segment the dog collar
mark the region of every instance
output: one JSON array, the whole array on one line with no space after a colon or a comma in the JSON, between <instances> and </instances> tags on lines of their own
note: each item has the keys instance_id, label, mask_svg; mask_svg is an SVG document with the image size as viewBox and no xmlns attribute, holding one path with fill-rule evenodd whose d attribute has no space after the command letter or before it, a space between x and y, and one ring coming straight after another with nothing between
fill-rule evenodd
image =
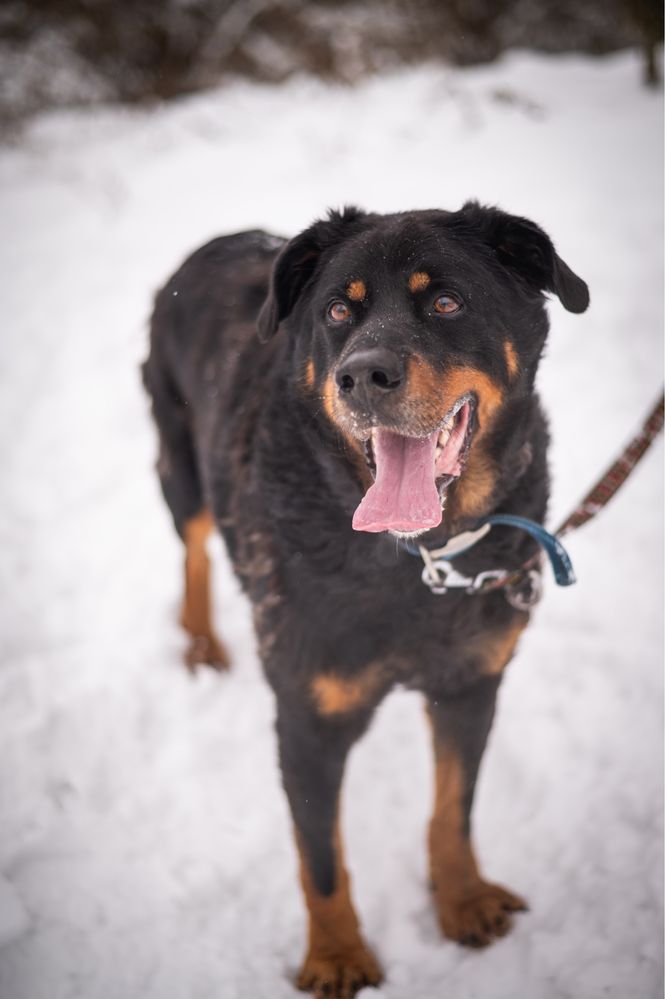
<instances>
[{"instance_id":1,"label":"dog collar","mask_svg":"<svg viewBox=\"0 0 665 999\"><path fill-rule=\"evenodd\" d=\"M453 537L441 548L429 549L423 545L405 541L404 546L409 554L423 559L422 581L435 595L444 594L453 589L460 589L471 595L502 588L508 601L519 609L526 609L538 602L541 596L540 567L540 554L517 570L493 569L483 571L472 577L461 574L451 564L455 558L473 547L496 526L505 526L520 529L531 535L538 543L550 562L557 585L566 586L573 584L576 580L570 557L558 538L536 522L527 518L509 514L496 514L485 518L475 530L463 532Z\"/></svg>"}]
</instances>

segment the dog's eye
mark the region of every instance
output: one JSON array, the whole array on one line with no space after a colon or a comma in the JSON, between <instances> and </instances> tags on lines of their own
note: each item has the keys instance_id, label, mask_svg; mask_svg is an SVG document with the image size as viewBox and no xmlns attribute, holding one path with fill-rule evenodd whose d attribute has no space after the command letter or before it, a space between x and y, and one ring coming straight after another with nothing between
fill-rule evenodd
<instances>
[{"instance_id":1,"label":"dog's eye","mask_svg":"<svg viewBox=\"0 0 665 999\"><path fill-rule=\"evenodd\" d=\"M461 309L462 303L452 295L445 294L438 297L434 302L434 310L440 314L449 315L457 312Z\"/></svg>"},{"instance_id":2,"label":"dog's eye","mask_svg":"<svg viewBox=\"0 0 665 999\"><path fill-rule=\"evenodd\" d=\"M335 301L328 307L328 316L333 322L340 323L348 320L351 316L351 312L348 306L343 301Z\"/></svg>"}]
</instances>

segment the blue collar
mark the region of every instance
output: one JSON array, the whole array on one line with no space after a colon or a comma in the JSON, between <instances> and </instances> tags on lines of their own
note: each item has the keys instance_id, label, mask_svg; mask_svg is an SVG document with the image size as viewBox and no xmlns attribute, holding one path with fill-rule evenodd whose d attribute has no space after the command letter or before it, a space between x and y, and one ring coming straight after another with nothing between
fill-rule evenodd
<instances>
[{"instance_id":1,"label":"blue collar","mask_svg":"<svg viewBox=\"0 0 665 999\"><path fill-rule=\"evenodd\" d=\"M557 536L549 532L540 524L527 518L510 514L495 514L483 519L476 529L456 535L439 549L429 549L411 540L403 541L405 549L409 554L423 558L427 567L432 565L446 574L448 585L463 585L450 582L452 567L448 564L456 557L470 549L489 533L494 526L506 526L520 529L531 535L539 544L549 559L557 585L568 586L577 581L570 558ZM499 574L509 575L506 570L490 570L494 579L500 579ZM468 580L470 590L475 593L481 587L474 584L479 577L474 580ZM481 573L480 576L486 577L489 573Z\"/></svg>"}]
</instances>

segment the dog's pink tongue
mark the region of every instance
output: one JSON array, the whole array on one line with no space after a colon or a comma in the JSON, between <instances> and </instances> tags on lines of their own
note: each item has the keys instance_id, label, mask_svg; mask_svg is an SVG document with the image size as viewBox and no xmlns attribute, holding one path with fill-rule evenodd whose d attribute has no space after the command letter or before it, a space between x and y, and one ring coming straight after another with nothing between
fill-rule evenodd
<instances>
[{"instance_id":1,"label":"dog's pink tongue","mask_svg":"<svg viewBox=\"0 0 665 999\"><path fill-rule=\"evenodd\" d=\"M442 520L441 504L435 481L435 451L438 435L438 430L425 438L409 438L378 428L373 439L376 479L365 495L355 512L352 523L353 528L358 531L379 532L388 530L404 532L420 531L437 526Z\"/></svg>"}]
</instances>

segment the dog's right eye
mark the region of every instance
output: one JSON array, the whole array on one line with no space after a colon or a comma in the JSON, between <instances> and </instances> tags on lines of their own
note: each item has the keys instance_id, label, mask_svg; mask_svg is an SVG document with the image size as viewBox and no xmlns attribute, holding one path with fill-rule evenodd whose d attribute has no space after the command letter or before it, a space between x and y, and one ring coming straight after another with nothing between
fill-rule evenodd
<instances>
[{"instance_id":1,"label":"dog's right eye","mask_svg":"<svg viewBox=\"0 0 665 999\"><path fill-rule=\"evenodd\" d=\"M343 301L335 301L328 307L328 316L334 323L339 323L347 321L351 316L351 312L348 306Z\"/></svg>"}]
</instances>

